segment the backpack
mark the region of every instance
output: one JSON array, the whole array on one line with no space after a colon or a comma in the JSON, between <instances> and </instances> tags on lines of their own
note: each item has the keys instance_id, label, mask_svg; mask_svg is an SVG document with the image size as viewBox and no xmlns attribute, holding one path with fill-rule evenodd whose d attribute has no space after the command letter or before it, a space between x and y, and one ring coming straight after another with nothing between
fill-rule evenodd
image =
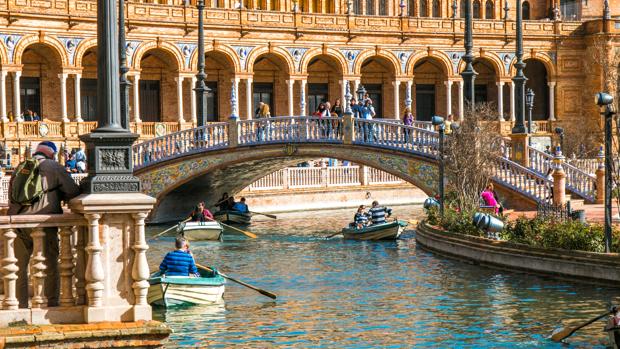
<instances>
[{"instance_id":1,"label":"backpack","mask_svg":"<svg viewBox=\"0 0 620 349\"><path fill-rule=\"evenodd\" d=\"M45 193L42 183L42 179L39 168L39 160L34 158L30 158L19 164L15 171L10 194L10 201L25 206L29 206L38 201L41 196Z\"/></svg>"}]
</instances>

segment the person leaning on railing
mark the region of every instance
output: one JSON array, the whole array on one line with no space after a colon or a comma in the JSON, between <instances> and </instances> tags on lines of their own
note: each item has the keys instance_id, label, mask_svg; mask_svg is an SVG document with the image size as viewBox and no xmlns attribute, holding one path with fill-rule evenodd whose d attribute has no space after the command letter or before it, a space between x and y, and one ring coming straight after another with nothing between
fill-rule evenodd
<instances>
[{"instance_id":1,"label":"person leaning on railing","mask_svg":"<svg viewBox=\"0 0 620 349\"><path fill-rule=\"evenodd\" d=\"M9 202L8 215L63 214L62 201L67 201L79 195L80 189L63 166L54 160L57 150L55 144L50 141L42 141L36 148L33 159L37 163L26 161L19 165L13 174L9 183ZM48 306L57 306L59 299L59 276L58 271L59 243L57 227L43 228L45 233L43 250L46 261L46 278L44 284L44 293L48 300ZM20 308L28 308L28 263L33 250L33 241L30 235L30 229L17 229L17 239L15 239L15 252L18 267L17 294ZM30 192L34 194L30 199L23 194ZM39 188L33 191L32 186ZM35 175L30 175L31 171Z\"/></svg>"}]
</instances>

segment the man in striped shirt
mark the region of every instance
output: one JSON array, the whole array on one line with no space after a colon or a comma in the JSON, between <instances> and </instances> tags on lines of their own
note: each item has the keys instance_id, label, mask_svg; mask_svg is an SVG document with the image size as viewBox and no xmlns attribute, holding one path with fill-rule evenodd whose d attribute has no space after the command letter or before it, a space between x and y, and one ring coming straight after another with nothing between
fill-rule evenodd
<instances>
[{"instance_id":1,"label":"man in striped shirt","mask_svg":"<svg viewBox=\"0 0 620 349\"><path fill-rule=\"evenodd\" d=\"M373 225L380 224L382 224L386 222L386 217L390 217L392 213L392 209L386 207L380 206L379 205L378 201L373 201L372 203L372 207L369 209L368 214L370 215L372 222Z\"/></svg>"},{"instance_id":2,"label":"man in striped shirt","mask_svg":"<svg viewBox=\"0 0 620 349\"><path fill-rule=\"evenodd\" d=\"M187 243L184 237L178 237L175 241L176 250L171 252L167 253L160 265L160 271L162 275L171 276L190 276L199 275L194 259L187 249Z\"/></svg>"}]
</instances>

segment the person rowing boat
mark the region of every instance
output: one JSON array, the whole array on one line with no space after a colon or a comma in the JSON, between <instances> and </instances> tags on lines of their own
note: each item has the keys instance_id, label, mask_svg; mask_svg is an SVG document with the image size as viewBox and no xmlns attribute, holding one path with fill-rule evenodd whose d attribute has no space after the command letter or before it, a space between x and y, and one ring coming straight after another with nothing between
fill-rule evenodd
<instances>
[{"instance_id":1,"label":"person rowing boat","mask_svg":"<svg viewBox=\"0 0 620 349\"><path fill-rule=\"evenodd\" d=\"M192 212L191 211L190 217L192 222L202 222L215 220L213 215L205 206L204 202L200 202Z\"/></svg>"},{"instance_id":2,"label":"person rowing boat","mask_svg":"<svg viewBox=\"0 0 620 349\"><path fill-rule=\"evenodd\" d=\"M368 213L371 217L372 225L382 224L386 223L386 218L390 217L392 213L392 209L379 205L378 201L373 201L372 206Z\"/></svg>"}]
</instances>

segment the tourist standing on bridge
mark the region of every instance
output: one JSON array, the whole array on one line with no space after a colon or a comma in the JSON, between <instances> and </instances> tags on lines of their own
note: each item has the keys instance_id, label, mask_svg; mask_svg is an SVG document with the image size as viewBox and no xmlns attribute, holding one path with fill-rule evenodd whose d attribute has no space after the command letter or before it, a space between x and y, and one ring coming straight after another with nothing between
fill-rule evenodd
<instances>
[{"instance_id":1,"label":"tourist standing on bridge","mask_svg":"<svg viewBox=\"0 0 620 349\"><path fill-rule=\"evenodd\" d=\"M351 98L350 103L351 110L354 118L360 118L361 116L361 105L359 105L355 99L356 98Z\"/></svg>"},{"instance_id":2,"label":"tourist standing on bridge","mask_svg":"<svg viewBox=\"0 0 620 349\"><path fill-rule=\"evenodd\" d=\"M414 119L413 115L411 111L411 106L410 108L409 106L405 108L402 121L404 126L413 126ZM409 143L411 139L411 130L409 129L403 129L403 135L404 139L402 140L406 143Z\"/></svg>"},{"instance_id":3,"label":"tourist standing on bridge","mask_svg":"<svg viewBox=\"0 0 620 349\"><path fill-rule=\"evenodd\" d=\"M343 117L344 112L344 108L343 107L340 99L339 98L335 100L334 104L331 108L331 110L330 110L332 114L335 113L339 118Z\"/></svg>"},{"instance_id":4,"label":"tourist standing on bridge","mask_svg":"<svg viewBox=\"0 0 620 349\"><path fill-rule=\"evenodd\" d=\"M391 216L392 212L392 209L382 206L379 205L378 201L374 201L373 200L371 209L368 212L371 218L372 222L373 225L386 223L386 218Z\"/></svg>"},{"instance_id":5,"label":"tourist standing on bridge","mask_svg":"<svg viewBox=\"0 0 620 349\"><path fill-rule=\"evenodd\" d=\"M270 127L268 118L271 118L269 105L265 104L264 102L260 102L256 118L262 120L259 125L257 131L258 141L264 141L268 139L270 131Z\"/></svg>"},{"instance_id":6,"label":"tourist standing on bridge","mask_svg":"<svg viewBox=\"0 0 620 349\"><path fill-rule=\"evenodd\" d=\"M18 165L9 182L9 206L7 214L12 215L63 214L62 201L66 202L80 194L80 190L63 166L54 160L57 150L56 145L50 141L42 141L36 148L32 158L25 161ZM48 300L48 306L57 306L59 299L59 279L58 266L59 248L58 229L54 227L44 228L44 256L48 262L46 266L44 288L44 293ZM15 242L15 255L18 267L17 294L20 308L28 308L28 265L33 249L33 241L29 229L17 229L17 238Z\"/></svg>"},{"instance_id":7,"label":"tourist standing on bridge","mask_svg":"<svg viewBox=\"0 0 620 349\"><path fill-rule=\"evenodd\" d=\"M361 119L372 120L376 114L373 106L372 105L372 101L370 98L366 98L364 104L361 108ZM364 142L373 142L375 137L374 136L375 130L374 125L370 125L364 122L363 132L364 130Z\"/></svg>"}]
</instances>

